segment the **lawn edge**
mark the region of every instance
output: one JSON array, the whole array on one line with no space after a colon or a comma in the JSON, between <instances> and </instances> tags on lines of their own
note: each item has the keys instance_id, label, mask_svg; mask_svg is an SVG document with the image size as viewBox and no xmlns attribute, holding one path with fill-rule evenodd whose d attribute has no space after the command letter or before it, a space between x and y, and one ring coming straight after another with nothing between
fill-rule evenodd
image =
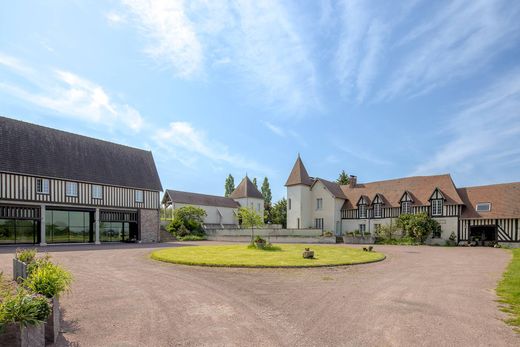
<instances>
[{"instance_id":1,"label":"lawn edge","mask_svg":"<svg viewBox=\"0 0 520 347\"><path fill-rule=\"evenodd\" d=\"M386 259L386 255L382 252L383 258L367 261L351 263L332 264L310 265L296 265L292 266L288 265L279 266L259 265L253 265L217 264L194 263L178 261L166 260L153 256L154 251L150 253L150 258L153 260L171 264L189 266L208 267L231 268L242 268L265 269L287 269L318 268L331 267L348 266L361 265L375 263L380 262Z\"/></svg>"},{"instance_id":2,"label":"lawn edge","mask_svg":"<svg viewBox=\"0 0 520 347\"><path fill-rule=\"evenodd\" d=\"M513 249L508 250L512 256L511 260L507 266L506 270L503 272L502 277L498 283L495 291L498 298L499 308L502 312L506 313L508 317L504 319L505 323L512 327L513 331L520 334L520 324L514 321L520 320L520 312L517 308L516 312L514 302L511 297L512 294L506 291L505 287L506 287L509 281L506 277L506 274L513 270L513 264L520 263L520 257L520 251L516 251L519 255L515 255L515 253Z\"/></svg>"}]
</instances>

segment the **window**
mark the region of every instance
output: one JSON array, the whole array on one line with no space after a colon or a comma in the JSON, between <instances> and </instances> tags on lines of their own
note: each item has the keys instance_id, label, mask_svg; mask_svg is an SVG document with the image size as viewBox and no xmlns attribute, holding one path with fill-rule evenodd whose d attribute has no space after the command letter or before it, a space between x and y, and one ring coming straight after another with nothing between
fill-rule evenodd
<instances>
[{"instance_id":1,"label":"window","mask_svg":"<svg viewBox=\"0 0 520 347\"><path fill-rule=\"evenodd\" d=\"M376 232L379 231L379 230L381 226L382 225L378 223L374 223L374 229Z\"/></svg>"},{"instance_id":2,"label":"window","mask_svg":"<svg viewBox=\"0 0 520 347\"><path fill-rule=\"evenodd\" d=\"M323 200L322 198L318 198L317 200L316 198L316 209L318 210L322 209L323 205Z\"/></svg>"},{"instance_id":3,"label":"window","mask_svg":"<svg viewBox=\"0 0 520 347\"><path fill-rule=\"evenodd\" d=\"M441 232L442 234L441 228L436 228L432 233L432 237L433 239L437 238L441 238Z\"/></svg>"},{"instance_id":4,"label":"window","mask_svg":"<svg viewBox=\"0 0 520 347\"><path fill-rule=\"evenodd\" d=\"M261 205L259 202L257 205L257 211L260 211L261 207Z\"/></svg>"},{"instance_id":5,"label":"window","mask_svg":"<svg viewBox=\"0 0 520 347\"><path fill-rule=\"evenodd\" d=\"M364 204L362 204L358 206L359 218L366 218L367 216L367 212L366 205Z\"/></svg>"},{"instance_id":6,"label":"window","mask_svg":"<svg viewBox=\"0 0 520 347\"><path fill-rule=\"evenodd\" d=\"M376 218L380 218L382 215L382 207L380 203L376 203L378 204L374 204L373 209L374 213L374 217Z\"/></svg>"},{"instance_id":7,"label":"window","mask_svg":"<svg viewBox=\"0 0 520 347\"><path fill-rule=\"evenodd\" d=\"M401 213L404 214L411 214L411 202L407 201L403 201L401 204Z\"/></svg>"},{"instance_id":8,"label":"window","mask_svg":"<svg viewBox=\"0 0 520 347\"><path fill-rule=\"evenodd\" d=\"M75 182L66 182L66 195L68 196L77 197L78 195L78 184Z\"/></svg>"},{"instance_id":9,"label":"window","mask_svg":"<svg viewBox=\"0 0 520 347\"><path fill-rule=\"evenodd\" d=\"M288 199L288 209L291 210L291 207L292 203L291 199Z\"/></svg>"},{"instance_id":10,"label":"window","mask_svg":"<svg viewBox=\"0 0 520 347\"><path fill-rule=\"evenodd\" d=\"M489 212L491 209L491 203L477 203L476 207L476 211L479 212Z\"/></svg>"},{"instance_id":11,"label":"window","mask_svg":"<svg viewBox=\"0 0 520 347\"><path fill-rule=\"evenodd\" d=\"M92 188L92 198L97 199L102 199L103 197L103 193L102 186L98 185L93 185Z\"/></svg>"},{"instance_id":12,"label":"window","mask_svg":"<svg viewBox=\"0 0 520 347\"><path fill-rule=\"evenodd\" d=\"M365 233L366 231L366 224L359 224L359 230L361 233Z\"/></svg>"},{"instance_id":13,"label":"window","mask_svg":"<svg viewBox=\"0 0 520 347\"><path fill-rule=\"evenodd\" d=\"M433 199L435 200L431 200L432 216L442 216L443 214L443 200L441 199Z\"/></svg>"},{"instance_id":14,"label":"window","mask_svg":"<svg viewBox=\"0 0 520 347\"><path fill-rule=\"evenodd\" d=\"M42 194L49 194L49 180L47 179L40 178L36 180L36 192Z\"/></svg>"},{"instance_id":15,"label":"window","mask_svg":"<svg viewBox=\"0 0 520 347\"><path fill-rule=\"evenodd\" d=\"M135 191L135 201L139 203L142 203L143 201L143 192L144 191L139 190Z\"/></svg>"},{"instance_id":16,"label":"window","mask_svg":"<svg viewBox=\"0 0 520 347\"><path fill-rule=\"evenodd\" d=\"M315 228L318 229L323 229L323 220L325 219L321 218L316 218L315 221Z\"/></svg>"}]
</instances>

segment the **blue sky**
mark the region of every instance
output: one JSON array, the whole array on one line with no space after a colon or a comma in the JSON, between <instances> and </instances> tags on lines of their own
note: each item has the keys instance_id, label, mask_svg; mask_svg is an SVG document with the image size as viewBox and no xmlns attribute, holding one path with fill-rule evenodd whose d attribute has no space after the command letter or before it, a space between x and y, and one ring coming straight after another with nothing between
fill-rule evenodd
<instances>
[{"instance_id":1,"label":"blue sky","mask_svg":"<svg viewBox=\"0 0 520 347\"><path fill-rule=\"evenodd\" d=\"M163 1L125 0L101 1L57 0L41 2L19 0L0 3L0 115L10 117L146 149L152 150L165 188L223 195L224 178L231 172L237 184L247 171L250 177L269 178L275 200L285 195L283 185L299 151L311 175L334 179L343 168L363 182L413 175L451 173L458 186L520 181L520 2L516 1L303 1Z\"/></svg>"}]
</instances>

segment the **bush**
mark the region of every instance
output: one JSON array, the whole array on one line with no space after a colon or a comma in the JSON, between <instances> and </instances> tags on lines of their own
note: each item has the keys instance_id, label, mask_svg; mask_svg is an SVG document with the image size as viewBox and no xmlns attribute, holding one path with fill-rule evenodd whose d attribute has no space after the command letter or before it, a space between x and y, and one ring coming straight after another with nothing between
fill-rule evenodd
<instances>
[{"instance_id":1,"label":"bush","mask_svg":"<svg viewBox=\"0 0 520 347\"><path fill-rule=\"evenodd\" d=\"M323 234L324 237L332 237L334 234L330 231L325 231Z\"/></svg>"},{"instance_id":2,"label":"bush","mask_svg":"<svg viewBox=\"0 0 520 347\"><path fill-rule=\"evenodd\" d=\"M33 268L28 277L24 282L24 285L31 290L36 293L42 294L48 298L58 296L69 289L72 281L72 274L58 265L54 264L49 261L45 261Z\"/></svg>"},{"instance_id":3,"label":"bush","mask_svg":"<svg viewBox=\"0 0 520 347\"><path fill-rule=\"evenodd\" d=\"M391 223L390 225L381 225L377 228L376 232L376 236L381 239L386 240L391 240L395 239L398 235L400 231L396 224Z\"/></svg>"},{"instance_id":4,"label":"bush","mask_svg":"<svg viewBox=\"0 0 520 347\"><path fill-rule=\"evenodd\" d=\"M16 259L27 264L29 264L33 262L35 258L37 253L37 249L17 249L16 252Z\"/></svg>"},{"instance_id":5,"label":"bush","mask_svg":"<svg viewBox=\"0 0 520 347\"><path fill-rule=\"evenodd\" d=\"M186 236L178 238L179 240L184 241L198 241L207 240L207 238L206 236L192 235L186 235Z\"/></svg>"},{"instance_id":6,"label":"bush","mask_svg":"<svg viewBox=\"0 0 520 347\"><path fill-rule=\"evenodd\" d=\"M49 300L43 296L38 294L30 294L26 289L20 289L15 293L11 293L3 298L0 304L0 330L7 324L12 323L17 323L24 327L40 324L46 320L51 311L51 306Z\"/></svg>"},{"instance_id":7,"label":"bush","mask_svg":"<svg viewBox=\"0 0 520 347\"><path fill-rule=\"evenodd\" d=\"M202 238L205 237L205 232L202 226L203 218L206 214L206 213L203 209L192 206L186 206L176 209L174 212L174 219L166 226L166 230L176 237L180 239L185 239L189 236L198 236Z\"/></svg>"},{"instance_id":8,"label":"bush","mask_svg":"<svg viewBox=\"0 0 520 347\"><path fill-rule=\"evenodd\" d=\"M411 237L417 242L421 244L431 235L435 232L438 232L441 228L439 223L435 220L431 218L428 214L424 213L418 214L408 214L400 215L397 220L397 226L403 230L404 236Z\"/></svg>"}]
</instances>

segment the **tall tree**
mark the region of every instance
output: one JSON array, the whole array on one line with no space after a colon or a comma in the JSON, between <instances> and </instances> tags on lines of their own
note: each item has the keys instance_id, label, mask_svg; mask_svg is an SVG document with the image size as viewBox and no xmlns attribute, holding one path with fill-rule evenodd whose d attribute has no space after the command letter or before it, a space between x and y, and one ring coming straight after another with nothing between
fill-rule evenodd
<instances>
[{"instance_id":1,"label":"tall tree","mask_svg":"<svg viewBox=\"0 0 520 347\"><path fill-rule=\"evenodd\" d=\"M345 171L346 170L342 170L342 171L339 175L338 179L336 180L338 184L343 185L345 185L349 184L350 180L349 176L348 175Z\"/></svg>"},{"instance_id":2,"label":"tall tree","mask_svg":"<svg viewBox=\"0 0 520 347\"><path fill-rule=\"evenodd\" d=\"M284 197L282 199L275 203L271 209L271 220L273 224L281 224L283 228L286 228L287 224L287 201Z\"/></svg>"},{"instance_id":3,"label":"tall tree","mask_svg":"<svg viewBox=\"0 0 520 347\"><path fill-rule=\"evenodd\" d=\"M269 178L265 177L264 178L261 188L261 192L264 199L264 207L267 208L271 206L272 196L272 195L268 179Z\"/></svg>"},{"instance_id":4,"label":"tall tree","mask_svg":"<svg viewBox=\"0 0 520 347\"><path fill-rule=\"evenodd\" d=\"M257 178L256 177L252 179L254 180L252 181L256 188L258 188L257 182Z\"/></svg>"},{"instance_id":5,"label":"tall tree","mask_svg":"<svg viewBox=\"0 0 520 347\"><path fill-rule=\"evenodd\" d=\"M235 190L234 177L230 174L229 174L225 181L225 197L227 197Z\"/></svg>"}]
</instances>

